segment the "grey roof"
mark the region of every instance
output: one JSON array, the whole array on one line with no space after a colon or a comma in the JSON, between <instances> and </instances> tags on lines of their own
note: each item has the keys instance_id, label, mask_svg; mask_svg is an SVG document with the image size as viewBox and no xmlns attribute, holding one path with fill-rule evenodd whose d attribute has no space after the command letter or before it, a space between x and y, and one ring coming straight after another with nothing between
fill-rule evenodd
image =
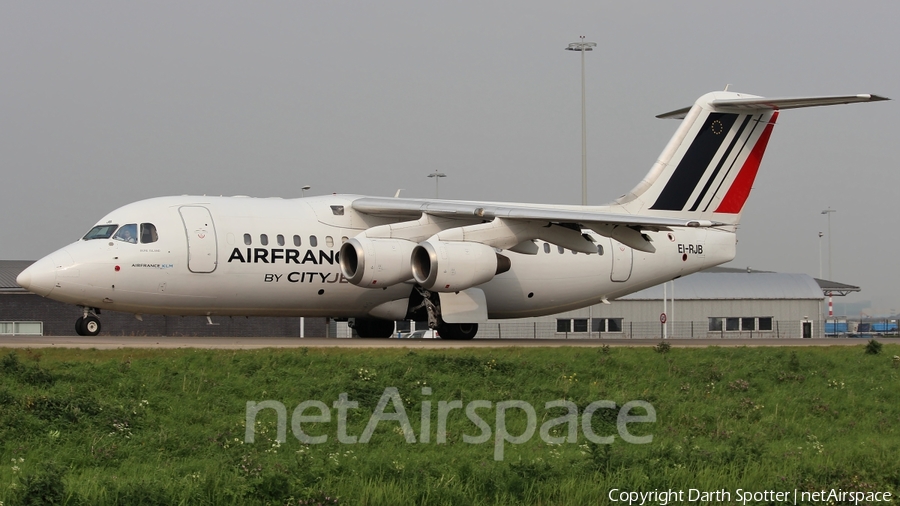
<instances>
[{"instance_id":1,"label":"grey roof","mask_svg":"<svg viewBox=\"0 0 900 506\"><path fill-rule=\"evenodd\" d=\"M819 285L811 276L804 274L791 274L755 271L750 272L737 270L733 271L718 270L713 272L703 271L674 280L674 297L679 300L779 299L802 300L822 300L823 293ZM620 300L663 300L663 285L657 285L620 298ZM670 287L668 297L672 296Z\"/></svg>"},{"instance_id":2,"label":"grey roof","mask_svg":"<svg viewBox=\"0 0 900 506\"><path fill-rule=\"evenodd\" d=\"M0 291L4 292L15 291L26 291L16 283L17 276L26 268L31 265L34 261L28 260L24 261L6 260L0 260Z\"/></svg>"}]
</instances>

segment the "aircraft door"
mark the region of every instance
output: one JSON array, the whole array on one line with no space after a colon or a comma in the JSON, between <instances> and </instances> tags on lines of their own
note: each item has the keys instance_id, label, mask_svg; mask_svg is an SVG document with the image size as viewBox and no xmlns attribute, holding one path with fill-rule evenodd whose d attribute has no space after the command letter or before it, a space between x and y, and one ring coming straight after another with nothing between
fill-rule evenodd
<instances>
[{"instance_id":1,"label":"aircraft door","mask_svg":"<svg viewBox=\"0 0 900 506\"><path fill-rule=\"evenodd\" d=\"M633 250L629 247L624 245L613 239L610 239L612 255L611 281L616 282L626 282L630 277L632 272L633 258Z\"/></svg>"},{"instance_id":2,"label":"aircraft door","mask_svg":"<svg viewBox=\"0 0 900 506\"><path fill-rule=\"evenodd\" d=\"M207 208L200 206L181 206L179 211L185 227L188 250L188 268L191 272L200 273L212 273L217 267L217 242L215 230L211 214Z\"/></svg>"}]
</instances>

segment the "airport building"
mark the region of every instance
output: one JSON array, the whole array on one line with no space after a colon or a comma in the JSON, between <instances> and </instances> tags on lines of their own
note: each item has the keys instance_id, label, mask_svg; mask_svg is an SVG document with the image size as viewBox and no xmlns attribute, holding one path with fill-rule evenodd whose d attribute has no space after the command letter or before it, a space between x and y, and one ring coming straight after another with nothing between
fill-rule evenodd
<instances>
[{"instance_id":1,"label":"airport building","mask_svg":"<svg viewBox=\"0 0 900 506\"><path fill-rule=\"evenodd\" d=\"M609 303L550 316L535 318L481 322L477 338L635 339L658 338L793 338L826 336L826 321L823 317L826 292L841 295L860 290L854 286L814 279L807 275L745 270L717 267L634 293ZM279 337L350 337L350 331L344 322L327 322L322 318L278 317L192 317L144 315L140 321L132 314L105 311L101 316L103 323L103 334L130 336L199 336L235 337L252 336ZM31 261L0 261L0 334L74 335L74 321L81 315L79 308L44 298L28 292L17 285L14 279ZM399 322L398 329L405 331L415 329L407 322Z\"/></svg>"},{"instance_id":2,"label":"airport building","mask_svg":"<svg viewBox=\"0 0 900 506\"><path fill-rule=\"evenodd\" d=\"M716 267L702 272L692 274L665 284L651 287L610 302L542 318L489 322L480 326L478 337L498 337L582 339L601 338L637 339L644 338L781 338L824 337L826 326L824 315L826 292L838 295L859 291L859 287L815 279L805 274L794 274Z\"/></svg>"}]
</instances>

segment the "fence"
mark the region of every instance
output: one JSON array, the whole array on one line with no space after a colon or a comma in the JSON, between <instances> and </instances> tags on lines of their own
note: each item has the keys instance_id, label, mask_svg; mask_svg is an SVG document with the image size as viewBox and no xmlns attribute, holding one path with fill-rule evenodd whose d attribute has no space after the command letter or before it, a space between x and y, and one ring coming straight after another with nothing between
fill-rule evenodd
<instances>
[{"instance_id":1,"label":"fence","mask_svg":"<svg viewBox=\"0 0 900 506\"><path fill-rule=\"evenodd\" d=\"M43 335L43 323L39 321L35 322L4 321L0 321L0 335Z\"/></svg>"},{"instance_id":2,"label":"fence","mask_svg":"<svg viewBox=\"0 0 900 506\"><path fill-rule=\"evenodd\" d=\"M605 332L589 331L575 332L557 332L557 325L556 321L510 322L493 320L479 324L478 338L509 339L661 339L664 334L663 324L656 322L638 322L622 321L621 332ZM687 321L669 322L665 334L669 339L688 339L692 338L715 339L754 338L803 338L805 329L809 338L836 337L824 334L825 324L824 320L810 320L805 322L797 321L772 321L772 330L745 330L741 331L721 330L710 331L708 321Z\"/></svg>"}]
</instances>

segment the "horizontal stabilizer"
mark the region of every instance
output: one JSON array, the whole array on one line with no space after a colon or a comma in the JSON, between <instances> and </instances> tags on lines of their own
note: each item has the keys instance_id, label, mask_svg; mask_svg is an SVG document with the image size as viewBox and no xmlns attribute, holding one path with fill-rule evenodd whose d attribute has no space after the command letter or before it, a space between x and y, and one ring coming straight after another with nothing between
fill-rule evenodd
<instances>
[{"instance_id":1,"label":"horizontal stabilizer","mask_svg":"<svg viewBox=\"0 0 900 506\"><path fill-rule=\"evenodd\" d=\"M768 109L775 110L834 105L891 100L886 97L870 94L858 94L853 95L810 97L782 98L768 98L760 97L717 99L712 101L708 104L718 111L725 110L742 111ZM691 108L687 107L655 116L661 119L684 119Z\"/></svg>"}]
</instances>

